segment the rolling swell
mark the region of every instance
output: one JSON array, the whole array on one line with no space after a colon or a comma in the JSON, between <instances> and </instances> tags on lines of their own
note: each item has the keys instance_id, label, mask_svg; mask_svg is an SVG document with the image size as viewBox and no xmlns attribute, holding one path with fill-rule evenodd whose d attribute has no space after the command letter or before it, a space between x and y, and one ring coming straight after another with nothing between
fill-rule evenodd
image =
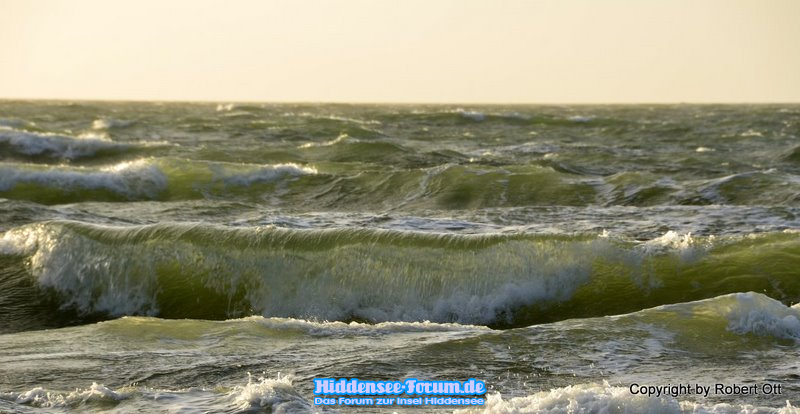
<instances>
[{"instance_id":1,"label":"rolling swell","mask_svg":"<svg viewBox=\"0 0 800 414\"><path fill-rule=\"evenodd\" d=\"M270 227L237 228L195 224L163 224L144 226L113 227L58 221L21 226L5 233L0 240L0 252L16 284L15 298L4 297L11 331L19 330L30 302L51 304L50 312L70 311L87 320L128 315L144 315L174 318L224 319L256 315L338 321L414 321L453 322L504 327L525 326L541 322L625 313L660 305L707 298L733 292L756 291L788 303L800 299L800 286L794 273L800 261L800 239L796 233L772 233L749 237L693 238L672 233L643 243L595 236L547 236L524 234L459 235L364 229L294 230Z\"/></svg>"},{"instance_id":2,"label":"rolling swell","mask_svg":"<svg viewBox=\"0 0 800 414\"><path fill-rule=\"evenodd\" d=\"M497 166L466 162L455 155L431 153L424 157L436 157L445 164L415 168L383 168L375 164L347 164L343 162L254 164L170 158L140 158L135 160L97 166L54 166L8 162L0 162L0 197L49 204L58 204L88 201L163 201L232 199L245 202L262 201L313 211L322 207L337 210L360 210L366 207L379 210L400 208L448 210L530 206L630 206L679 205L794 205L800 198L800 180L796 175L768 170L747 172L708 179L677 180L643 172L625 172L603 177L590 177L553 165L519 165ZM385 143L385 147L370 147L369 152L388 154L393 147L399 155L409 153ZM357 147L376 144L350 143ZM334 149L345 157L346 150Z\"/></svg>"},{"instance_id":3,"label":"rolling swell","mask_svg":"<svg viewBox=\"0 0 800 414\"><path fill-rule=\"evenodd\" d=\"M175 159L164 158L160 159L141 159L98 167L43 166L32 164L0 163L0 196L31 201L46 204L54 204L87 201L181 200L189 200L219 197L241 188L247 188L250 192L260 190L267 196L274 191L276 182L287 181L300 176L317 174L315 169L294 164L255 165L249 164L196 162Z\"/></svg>"},{"instance_id":4,"label":"rolling swell","mask_svg":"<svg viewBox=\"0 0 800 414\"><path fill-rule=\"evenodd\" d=\"M34 132L14 129L0 125L0 154L5 154L3 158L14 159L33 162L48 162L60 160L72 161L90 159L100 159L112 156L127 155L146 152L148 150L170 145L163 142L116 142L111 140L103 134L91 133L74 136L44 132Z\"/></svg>"}]
</instances>

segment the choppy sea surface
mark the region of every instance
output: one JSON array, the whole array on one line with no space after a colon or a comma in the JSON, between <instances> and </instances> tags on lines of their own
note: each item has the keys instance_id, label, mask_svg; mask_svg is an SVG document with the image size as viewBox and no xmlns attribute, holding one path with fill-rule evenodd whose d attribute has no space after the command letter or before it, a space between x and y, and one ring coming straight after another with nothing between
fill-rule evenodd
<instances>
[{"instance_id":1,"label":"choppy sea surface","mask_svg":"<svg viewBox=\"0 0 800 414\"><path fill-rule=\"evenodd\" d=\"M471 410L469 406L359 407L314 405L313 378L483 380L487 387L485 412L537 412L796 413L800 404L800 224L800 105L522 106L330 105L46 102L0 101L0 412L366 412ZM631 385L662 386L688 383L713 387L709 396L686 392L656 396L633 393ZM713 393L714 385L756 386L757 393Z\"/></svg>"}]
</instances>

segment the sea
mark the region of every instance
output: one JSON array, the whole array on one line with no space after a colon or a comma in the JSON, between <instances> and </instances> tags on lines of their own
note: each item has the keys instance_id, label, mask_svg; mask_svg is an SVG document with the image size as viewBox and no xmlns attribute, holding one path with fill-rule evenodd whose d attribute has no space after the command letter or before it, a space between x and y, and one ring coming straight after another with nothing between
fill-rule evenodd
<instances>
[{"instance_id":1,"label":"sea","mask_svg":"<svg viewBox=\"0 0 800 414\"><path fill-rule=\"evenodd\" d=\"M0 412L237 413L241 412L678 413L798 413L800 405L800 141L800 105L396 105L16 101L0 101ZM319 403L314 379L371 381L482 381L487 388L480 405L388 404Z\"/></svg>"}]
</instances>

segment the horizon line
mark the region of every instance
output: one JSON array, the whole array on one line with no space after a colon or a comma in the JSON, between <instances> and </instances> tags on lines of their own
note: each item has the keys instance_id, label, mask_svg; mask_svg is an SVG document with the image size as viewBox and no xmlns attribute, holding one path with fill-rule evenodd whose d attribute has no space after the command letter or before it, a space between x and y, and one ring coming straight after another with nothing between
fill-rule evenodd
<instances>
[{"instance_id":1,"label":"horizon line","mask_svg":"<svg viewBox=\"0 0 800 414\"><path fill-rule=\"evenodd\" d=\"M660 106L695 105L800 105L800 100L796 101L680 101L658 102L649 101L607 102L598 101L578 102L557 101L551 102L502 102L498 101L482 102L463 102L453 101L449 102L435 101L428 102L420 101L321 101L297 100L217 100L203 99L199 100L179 99L119 99L97 98L41 98L19 97L0 97L0 102L20 101L39 102L62 102L66 103L79 102L106 103L166 103L189 104L257 104L295 105L417 105L445 106L449 105L502 106L583 106L641 106L645 105Z\"/></svg>"}]
</instances>

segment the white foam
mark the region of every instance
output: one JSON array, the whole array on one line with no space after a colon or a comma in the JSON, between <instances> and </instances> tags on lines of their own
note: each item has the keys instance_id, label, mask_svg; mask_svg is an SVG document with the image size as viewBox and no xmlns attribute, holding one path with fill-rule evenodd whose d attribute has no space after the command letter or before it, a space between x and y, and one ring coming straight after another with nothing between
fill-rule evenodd
<instances>
[{"instance_id":1,"label":"white foam","mask_svg":"<svg viewBox=\"0 0 800 414\"><path fill-rule=\"evenodd\" d=\"M371 243L346 244L331 250L292 251L279 248L253 251L162 240L154 244L138 243L115 244L89 237L67 224L45 223L36 227L36 250L29 260L31 272L42 286L59 293L63 306L85 313L102 312L113 316L132 315L155 315L159 313L160 267L167 263L182 263L207 289L231 296L239 289L246 290L246 299L255 313L267 316L310 318L330 321L356 319L378 322L386 321L405 322L421 321L452 322L470 325L484 325L498 321L499 314L510 318L516 308L544 300L567 300L590 276L593 262L586 257L605 257L614 246L603 239L578 242L553 241L540 244L532 251L530 243L513 241L485 248L473 255L428 254L426 247L375 250ZM379 325L378 330L395 331L399 330L442 329L442 325ZM97 229L111 236L123 231L130 236L144 230L143 226ZM345 325L335 324L316 328L322 333L343 329ZM23 236L8 236L14 245L35 243L19 241ZM496 272L498 262L506 264L503 272ZM369 329L352 324L349 329ZM418 259L409 263L410 254ZM255 228L252 236L263 230Z\"/></svg>"},{"instance_id":2,"label":"white foam","mask_svg":"<svg viewBox=\"0 0 800 414\"><path fill-rule=\"evenodd\" d=\"M676 251L685 256L690 253L692 253L697 244L696 240L692 237L690 232L683 234L670 230L661 236L647 241L637 247L647 255L655 254L667 251Z\"/></svg>"},{"instance_id":3,"label":"white foam","mask_svg":"<svg viewBox=\"0 0 800 414\"><path fill-rule=\"evenodd\" d=\"M77 389L73 392L65 393L52 391L48 391L40 387L37 387L25 392L17 393L4 393L2 397L20 404L30 405L42 408L65 408L74 407L88 402L103 401L120 401L129 398L129 394L124 392L117 392L101 384L94 382L89 388L83 389Z\"/></svg>"},{"instance_id":4,"label":"white foam","mask_svg":"<svg viewBox=\"0 0 800 414\"><path fill-rule=\"evenodd\" d=\"M798 410L787 401L786 406L779 408L757 407L750 405L741 405L721 404L711 405L686 401L679 401L671 396L661 397L633 395L627 387L612 386L605 382L601 384L582 384L558 388L522 397L503 399L500 393L488 394L484 407L476 408L458 409L453 412L460 414L479 413L501 413L505 414L524 413L560 414L575 413L668 413L683 414L694 413L747 414L756 413L798 414Z\"/></svg>"},{"instance_id":5,"label":"white foam","mask_svg":"<svg viewBox=\"0 0 800 414\"><path fill-rule=\"evenodd\" d=\"M792 307L787 307L780 302L764 295L752 292L727 295L728 300L711 302L716 308L728 321L728 330L741 334L751 333L762 336L769 336L800 341L800 304Z\"/></svg>"},{"instance_id":6,"label":"white foam","mask_svg":"<svg viewBox=\"0 0 800 414\"><path fill-rule=\"evenodd\" d=\"M586 123L591 121L595 118L591 116L586 116L576 115L568 118L570 121L580 123Z\"/></svg>"},{"instance_id":7,"label":"white foam","mask_svg":"<svg viewBox=\"0 0 800 414\"><path fill-rule=\"evenodd\" d=\"M22 131L0 126L0 142L11 146L13 150L19 154L28 156L43 155L58 158L74 159L96 155L98 151L111 149L116 150L123 150L129 148L129 144L113 142L103 135L93 134L85 134L78 137L45 133L37 133Z\"/></svg>"},{"instance_id":8,"label":"white foam","mask_svg":"<svg viewBox=\"0 0 800 414\"><path fill-rule=\"evenodd\" d=\"M738 136L745 137L763 137L763 136L762 132L756 130L750 129L749 129L739 134L741 135Z\"/></svg>"},{"instance_id":9,"label":"white foam","mask_svg":"<svg viewBox=\"0 0 800 414\"><path fill-rule=\"evenodd\" d=\"M652 246L660 246L681 249L685 249L690 247L694 244L694 240L691 236L691 233L681 234L671 230L659 237L646 242L645 245Z\"/></svg>"},{"instance_id":10,"label":"white foam","mask_svg":"<svg viewBox=\"0 0 800 414\"><path fill-rule=\"evenodd\" d=\"M300 261L283 259L278 262L266 257L260 258L266 263L256 266L273 268L281 277L248 293L250 304L263 315L284 316L309 315L324 320L361 319L371 321L420 321L455 322L461 324L484 325L498 321L498 315L512 316L514 310L526 305L547 300L565 301L590 277L592 261L585 257L604 256L611 245L603 240L566 245L557 242L542 244L532 251L529 243L508 242L500 246L486 248L474 255L429 255L421 249L408 248L381 251L377 256L374 249L360 245L346 246L320 255L310 254ZM307 260L322 266L328 263L329 269L323 272L308 267ZM302 286L302 296L298 296L296 280L308 280ZM504 272L497 272L496 263L505 263ZM408 256L418 257L414 262L409 262ZM309 278L309 270L316 276Z\"/></svg>"},{"instance_id":11,"label":"white foam","mask_svg":"<svg viewBox=\"0 0 800 414\"><path fill-rule=\"evenodd\" d=\"M236 386L228 393L227 398L236 409L243 411L251 411L255 409L266 409L272 412L315 412L314 407L294 388L290 377L267 378L261 377L254 381L252 375L248 372L248 383L243 386Z\"/></svg>"},{"instance_id":12,"label":"white foam","mask_svg":"<svg viewBox=\"0 0 800 414\"><path fill-rule=\"evenodd\" d=\"M116 128L124 128L129 126L133 124L133 121L120 120L116 119L108 118L101 118L93 121L92 125L92 129L97 130L106 130Z\"/></svg>"},{"instance_id":13,"label":"white foam","mask_svg":"<svg viewBox=\"0 0 800 414\"><path fill-rule=\"evenodd\" d=\"M320 143L312 142L306 143L298 146L299 149L303 149L316 147L320 147L331 146L345 141L352 142L358 142L358 140L350 137L346 134L340 134L338 137L332 140Z\"/></svg>"},{"instance_id":14,"label":"white foam","mask_svg":"<svg viewBox=\"0 0 800 414\"><path fill-rule=\"evenodd\" d=\"M701 153L706 152L711 152L716 151L712 148L702 146L695 148L695 152Z\"/></svg>"},{"instance_id":15,"label":"white foam","mask_svg":"<svg viewBox=\"0 0 800 414\"><path fill-rule=\"evenodd\" d=\"M38 246L38 239L39 233L35 228L27 227L18 228L12 229L2 234L0 238L0 255L28 255L33 254Z\"/></svg>"},{"instance_id":16,"label":"white foam","mask_svg":"<svg viewBox=\"0 0 800 414\"><path fill-rule=\"evenodd\" d=\"M453 111L449 111L452 113L456 113L467 119L478 122L485 120L486 116L485 114L477 111L465 110L460 108Z\"/></svg>"},{"instance_id":17,"label":"white foam","mask_svg":"<svg viewBox=\"0 0 800 414\"><path fill-rule=\"evenodd\" d=\"M290 177L298 177L308 175L315 175L318 173L317 169L311 166L304 166L292 163L283 163L279 164L259 166L251 170L242 172L231 172L229 167L222 164L218 164L209 166L216 180L223 180L227 185L245 186L262 182L275 182Z\"/></svg>"},{"instance_id":18,"label":"white foam","mask_svg":"<svg viewBox=\"0 0 800 414\"><path fill-rule=\"evenodd\" d=\"M117 256L109 255L108 247L90 238L83 237L61 226L52 226L45 223L28 227L35 238L36 249L29 261L30 270L42 287L52 289L62 296L62 307L76 309L83 313L103 312L113 316L119 316L137 314L154 315L158 313L156 296L158 291L156 264L140 257Z\"/></svg>"},{"instance_id":19,"label":"white foam","mask_svg":"<svg viewBox=\"0 0 800 414\"><path fill-rule=\"evenodd\" d=\"M142 159L134 161L121 163L97 169L93 169L82 167L49 167L43 170L40 166L19 164L0 163L0 191L8 191L20 184L34 184L49 188L53 188L65 191L78 190L107 190L132 199L141 198L154 198L167 187L167 177L156 164L148 160Z\"/></svg>"},{"instance_id":20,"label":"white foam","mask_svg":"<svg viewBox=\"0 0 800 414\"><path fill-rule=\"evenodd\" d=\"M360 336L383 335L402 333L449 332L489 331L489 328L482 326L457 324L453 323L436 323L428 321L420 322L385 322L373 324L354 322L347 323L336 321L319 322L289 318L268 318L256 316L235 320L245 322L255 322L270 329L283 330L297 330L313 336L355 335Z\"/></svg>"},{"instance_id":21,"label":"white foam","mask_svg":"<svg viewBox=\"0 0 800 414\"><path fill-rule=\"evenodd\" d=\"M294 113L296 112L285 112L280 116L287 117L294 117L309 118L317 120L329 120L357 124L362 126L375 125L381 125L382 123L377 120L365 120L335 115L322 115L306 112ZM368 130L379 133L380 131L364 128Z\"/></svg>"}]
</instances>

